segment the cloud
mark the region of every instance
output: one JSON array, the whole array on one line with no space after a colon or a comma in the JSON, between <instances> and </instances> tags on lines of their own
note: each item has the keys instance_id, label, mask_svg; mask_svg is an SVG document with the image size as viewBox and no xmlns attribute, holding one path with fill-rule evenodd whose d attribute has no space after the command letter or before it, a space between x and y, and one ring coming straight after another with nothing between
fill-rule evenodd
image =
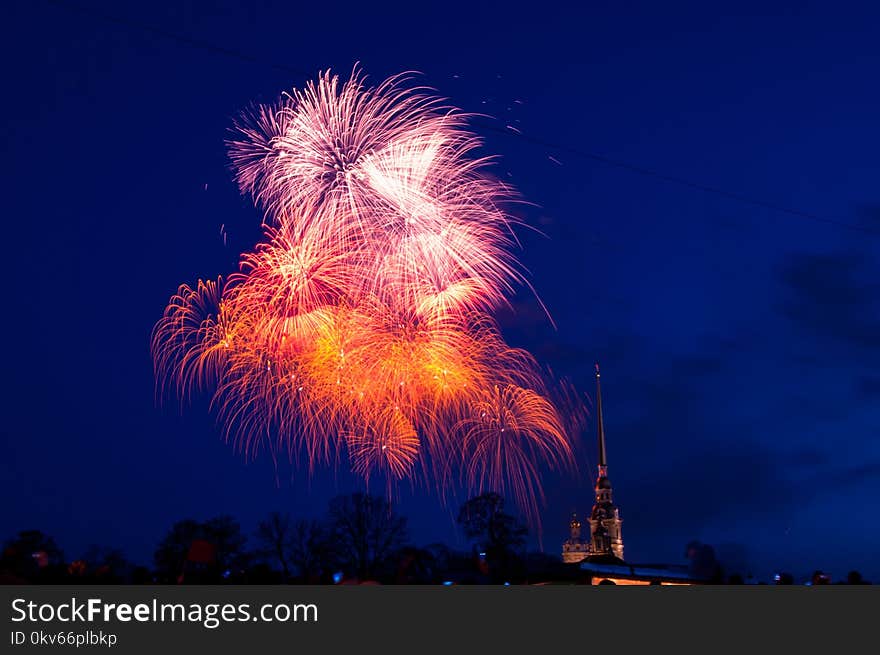
<instances>
[{"instance_id":1,"label":"cloud","mask_svg":"<svg viewBox=\"0 0 880 655\"><path fill-rule=\"evenodd\" d=\"M641 531L668 530L697 531L709 524L756 524L765 519L782 518L804 507L831 488L838 494L880 479L880 460L837 465L827 455L811 450L780 452L753 442L730 442L722 448L695 451L664 462L651 474L636 480L628 480L622 488L627 496L643 500L640 505L622 505L622 510Z\"/></svg>"},{"instance_id":2,"label":"cloud","mask_svg":"<svg viewBox=\"0 0 880 655\"><path fill-rule=\"evenodd\" d=\"M643 530L677 529L697 531L707 524L723 520L737 519L750 522L792 510L802 499L795 486L785 480L782 474L786 464L776 453L754 442L728 442L722 447L703 448L684 453L672 454L648 476L636 481L628 481L627 495L650 500L627 510L633 523L638 523Z\"/></svg>"},{"instance_id":3,"label":"cloud","mask_svg":"<svg viewBox=\"0 0 880 655\"><path fill-rule=\"evenodd\" d=\"M822 483L827 486L830 485L839 488L842 486L859 486L866 482L874 480L880 480L880 459L864 462L830 471L827 475L822 475Z\"/></svg>"},{"instance_id":4,"label":"cloud","mask_svg":"<svg viewBox=\"0 0 880 655\"><path fill-rule=\"evenodd\" d=\"M870 269L867 257L854 251L822 254L818 253L800 253L788 258L780 269L779 277L783 287L783 298L779 306L781 313L796 326L807 334L825 340L836 346L858 353L870 352L873 356L880 351L880 316L877 309L878 277Z\"/></svg>"}]
</instances>

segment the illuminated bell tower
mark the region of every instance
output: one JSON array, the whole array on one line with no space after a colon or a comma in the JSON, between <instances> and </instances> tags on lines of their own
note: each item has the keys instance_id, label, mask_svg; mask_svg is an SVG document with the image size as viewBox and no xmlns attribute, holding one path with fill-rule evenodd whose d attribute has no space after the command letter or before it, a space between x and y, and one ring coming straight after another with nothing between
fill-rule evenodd
<instances>
[{"instance_id":1,"label":"illuminated bell tower","mask_svg":"<svg viewBox=\"0 0 880 655\"><path fill-rule=\"evenodd\" d=\"M573 512L569 525L570 531L570 537L563 544L562 558L564 563L576 563L581 561L585 558L589 551L590 543L581 539L581 523L577 517Z\"/></svg>"},{"instance_id":2,"label":"illuminated bell tower","mask_svg":"<svg viewBox=\"0 0 880 655\"><path fill-rule=\"evenodd\" d=\"M590 517L590 539L588 559L611 556L623 559L623 544L621 528L622 520L619 515L619 509L613 504L612 486L607 474L607 464L599 366L597 362L596 367L597 391L596 395L598 444L598 475L595 487L595 502Z\"/></svg>"}]
</instances>

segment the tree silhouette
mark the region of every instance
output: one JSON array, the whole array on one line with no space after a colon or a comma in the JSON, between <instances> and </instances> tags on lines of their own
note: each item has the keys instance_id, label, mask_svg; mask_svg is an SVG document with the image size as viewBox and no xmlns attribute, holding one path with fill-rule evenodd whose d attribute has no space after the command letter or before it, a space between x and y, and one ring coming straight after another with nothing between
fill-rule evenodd
<instances>
[{"instance_id":1,"label":"tree silhouette","mask_svg":"<svg viewBox=\"0 0 880 655\"><path fill-rule=\"evenodd\" d=\"M15 538L8 540L4 546L0 568L23 580L32 581L51 581L63 575L63 567L64 561L63 554L53 538L38 530L26 530L20 532Z\"/></svg>"},{"instance_id":2,"label":"tree silhouette","mask_svg":"<svg viewBox=\"0 0 880 655\"><path fill-rule=\"evenodd\" d=\"M258 554L265 559L277 561L281 568L284 580L289 580L291 575L289 558L293 540L290 515L273 512L264 520L259 523L256 533L257 540L260 545Z\"/></svg>"},{"instance_id":3,"label":"tree silhouette","mask_svg":"<svg viewBox=\"0 0 880 655\"><path fill-rule=\"evenodd\" d=\"M336 557L336 551L333 546L329 530L320 522L313 520L298 520L293 527L293 535L289 557L291 563L300 578L308 582L317 581L333 564Z\"/></svg>"},{"instance_id":4,"label":"tree silhouette","mask_svg":"<svg viewBox=\"0 0 880 655\"><path fill-rule=\"evenodd\" d=\"M232 516L224 515L210 519L204 523L203 528L204 539L213 545L216 565L222 571L231 570L240 571L247 567L249 556L245 549L246 537L241 531L240 525Z\"/></svg>"},{"instance_id":5,"label":"tree silhouette","mask_svg":"<svg viewBox=\"0 0 880 655\"><path fill-rule=\"evenodd\" d=\"M487 561L492 577L497 581L511 577L521 566L520 552L525 544L528 529L516 518L504 511L504 498L497 493L489 492L475 497L464 503L459 511L458 520L468 538L475 541L477 547Z\"/></svg>"},{"instance_id":6,"label":"tree silhouette","mask_svg":"<svg viewBox=\"0 0 880 655\"><path fill-rule=\"evenodd\" d=\"M186 519L174 523L169 531L161 541L154 554L154 560L156 567L156 571L160 581L165 582L177 582L184 570L184 565L193 542L202 537L203 532L201 524L191 519Z\"/></svg>"},{"instance_id":7,"label":"tree silhouette","mask_svg":"<svg viewBox=\"0 0 880 655\"><path fill-rule=\"evenodd\" d=\"M156 564L156 572L162 582L176 582L183 573L183 566L193 542L202 536L202 527L198 522L191 519L176 522L164 537L153 555L153 559Z\"/></svg>"},{"instance_id":8,"label":"tree silhouette","mask_svg":"<svg viewBox=\"0 0 880 655\"><path fill-rule=\"evenodd\" d=\"M390 505L384 498L360 493L335 497L330 503L329 510L331 533L339 563L343 570L362 579L370 579L387 569L391 557L404 543L407 537L406 519L395 515Z\"/></svg>"},{"instance_id":9,"label":"tree silhouette","mask_svg":"<svg viewBox=\"0 0 880 655\"><path fill-rule=\"evenodd\" d=\"M504 499L498 493L488 492L469 500L459 509L458 522L463 528L467 537L476 541L487 550L508 551L514 551L519 549L524 545L528 530L518 519L504 511Z\"/></svg>"},{"instance_id":10,"label":"tree silhouette","mask_svg":"<svg viewBox=\"0 0 880 655\"><path fill-rule=\"evenodd\" d=\"M84 574L88 580L105 584L120 584L128 579L133 568L132 564L128 561L122 551L118 549L102 547L97 545L90 545L80 560L84 563L86 568Z\"/></svg>"},{"instance_id":11,"label":"tree silhouette","mask_svg":"<svg viewBox=\"0 0 880 655\"><path fill-rule=\"evenodd\" d=\"M862 575L859 571L853 570L848 573L847 578L846 584L852 585L856 585L871 584L865 581Z\"/></svg>"},{"instance_id":12,"label":"tree silhouette","mask_svg":"<svg viewBox=\"0 0 880 655\"><path fill-rule=\"evenodd\" d=\"M163 582L216 582L231 576L239 575L247 565L248 556L244 548L246 540L237 521L228 516L220 516L201 523L189 518L175 523L160 543L154 554L158 578Z\"/></svg>"},{"instance_id":13,"label":"tree silhouette","mask_svg":"<svg viewBox=\"0 0 880 655\"><path fill-rule=\"evenodd\" d=\"M333 552L328 529L316 520L304 520L292 521L289 515L274 512L259 524L256 535L261 547L257 553L264 559L275 562L281 567L284 581L288 581L295 575L305 581L316 582L332 566Z\"/></svg>"},{"instance_id":14,"label":"tree silhouette","mask_svg":"<svg viewBox=\"0 0 880 655\"><path fill-rule=\"evenodd\" d=\"M415 546L405 546L396 554L397 568L394 580L395 584L434 584L441 581L441 576L448 562L448 557L445 561L437 558L447 556L443 552L431 547L420 548Z\"/></svg>"},{"instance_id":15,"label":"tree silhouette","mask_svg":"<svg viewBox=\"0 0 880 655\"><path fill-rule=\"evenodd\" d=\"M721 566L716 557L714 548L710 545L704 544L697 540L688 543L685 550L685 556L689 561L689 573L696 578L716 584L720 584L723 580L723 571Z\"/></svg>"}]
</instances>

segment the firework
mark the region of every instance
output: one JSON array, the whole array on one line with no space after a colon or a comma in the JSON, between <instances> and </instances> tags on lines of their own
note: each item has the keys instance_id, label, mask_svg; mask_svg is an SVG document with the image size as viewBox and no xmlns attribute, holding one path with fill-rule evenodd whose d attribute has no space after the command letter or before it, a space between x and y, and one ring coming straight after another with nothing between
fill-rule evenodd
<instances>
[{"instance_id":1,"label":"firework","mask_svg":"<svg viewBox=\"0 0 880 655\"><path fill-rule=\"evenodd\" d=\"M443 487L461 480L474 491L494 490L512 494L529 519L536 521L541 492L539 466L564 466L571 462L570 438L533 357L504 343L491 315L519 284L527 283L513 254L514 222L505 209L516 198L512 188L486 175L487 159L472 156L480 141L465 128L467 117L400 75L371 88L356 70L346 82L328 73L273 105L257 107L239 122L229 148L237 183L264 210L265 241L241 257L240 270L226 279L181 286L154 329L151 343L160 394L174 389L183 401L197 390L208 390L227 437L249 454L264 446L304 458L310 468L347 455L353 470L368 480L376 474L388 481L425 479Z\"/></svg>"}]
</instances>

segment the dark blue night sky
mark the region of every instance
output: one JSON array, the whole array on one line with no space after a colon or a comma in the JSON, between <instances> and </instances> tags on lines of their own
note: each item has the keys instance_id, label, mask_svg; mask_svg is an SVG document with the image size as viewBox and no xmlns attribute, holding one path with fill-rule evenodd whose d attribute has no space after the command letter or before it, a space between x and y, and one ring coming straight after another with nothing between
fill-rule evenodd
<instances>
[{"instance_id":1,"label":"dark blue night sky","mask_svg":"<svg viewBox=\"0 0 880 655\"><path fill-rule=\"evenodd\" d=\"M493 116L481 120L486 152L500 156L494 173L513 182L531 204L519 211L546 236L522 231L522 259L558 327L554 329L527 292L500 318L506 337L593 394L592 361L601 360L610 473L621 510L627 560L682 563L687 541L701 539L741 570L763 577L780 567L802 577L819 568L843 577L850 568L880 580L880 413L880 265L880 84L880 9L870 3L583 3L580 7L412 3L383 7L376 3L81 3L96 14L38 0L8 6L2 29L3 88L4 406L0 447L0 539L32 526L54 535L67 554L77 556L91 543L119 547L146 564L159 538L176 519L232 513L248 532L271 510L319 516L331 497L360 487L344 470L313 477L265 456L249 462L223 442L204 401L184 410L155 405L149 333L178 284L229 272L259 237L260 214L236 191L223 147L232 119L252 101L270 100L327 66L347 74L357 60L374 81L404 70L421 70L424 81L464 110ZM585 434L580 477L547 474L544 549L557 553L570 512L590 510L595 459L591 433ZM445 509L428 489L402 490L399 502L416 544L444 541L464 547L454 525L455 503ZM822 223L585 158L573 151L592 153L830 220ZM161 36L148 26L247 55L236 56ZM518 138L507 126L558 149Z\"/></svg>"}]
</instances>

